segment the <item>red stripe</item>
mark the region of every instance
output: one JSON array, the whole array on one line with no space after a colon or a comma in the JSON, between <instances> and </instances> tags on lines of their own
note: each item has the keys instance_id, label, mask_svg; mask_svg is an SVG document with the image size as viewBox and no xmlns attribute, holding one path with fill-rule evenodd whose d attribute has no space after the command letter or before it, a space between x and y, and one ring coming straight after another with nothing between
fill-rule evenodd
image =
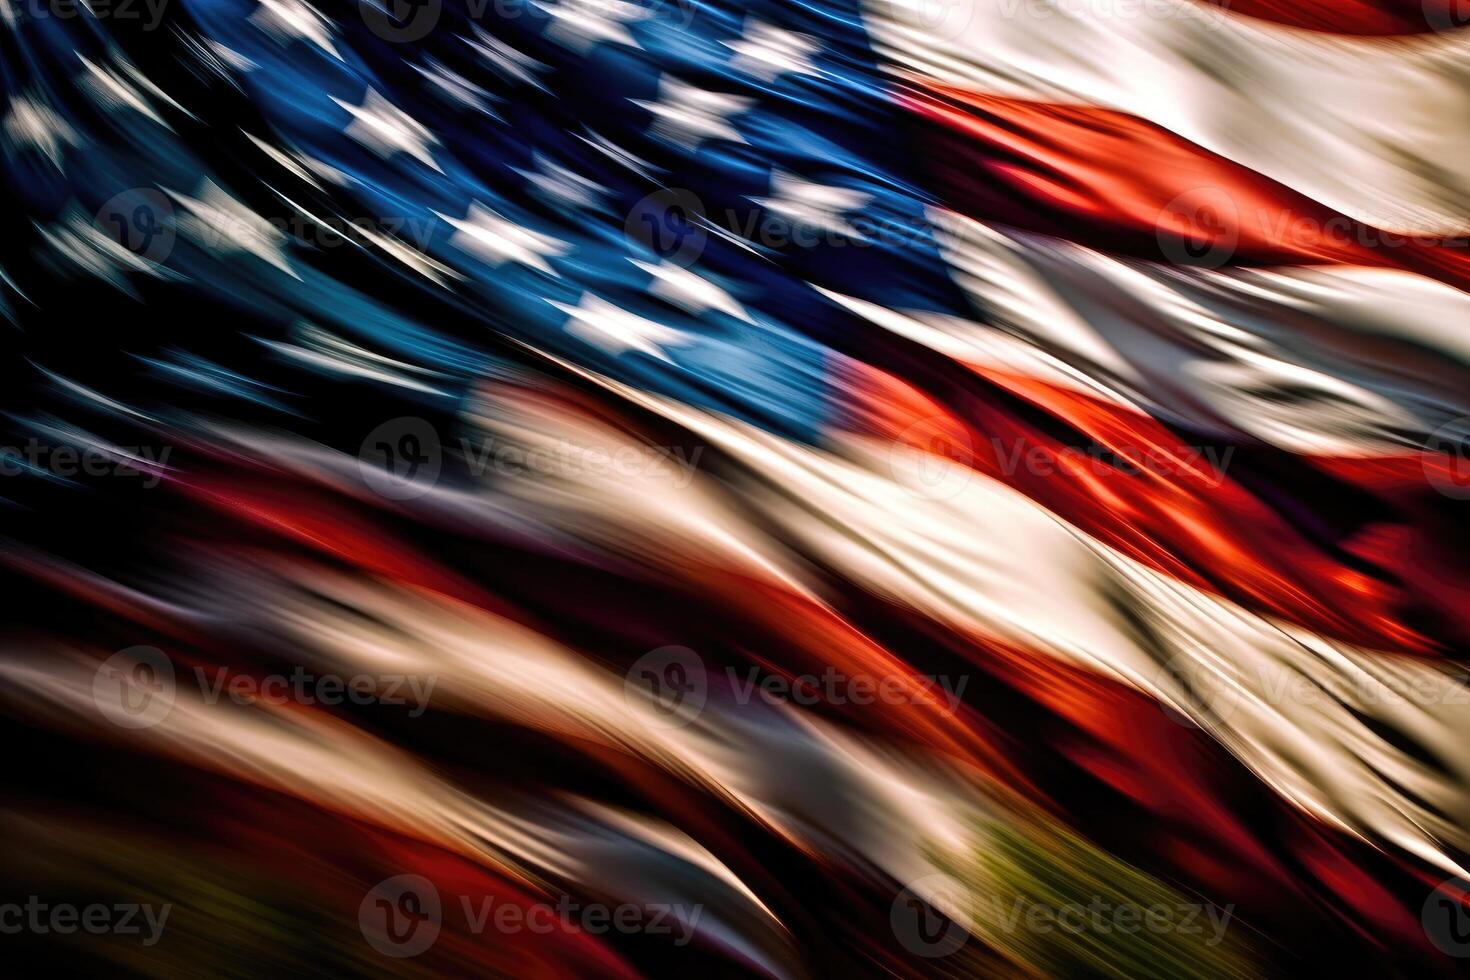
<instances>
[{"instance_id":1,"label":"red stripe","mask_svg":"<svg viewBox=\"0 0 1470 980\"><path fill-rule=\"evenodd\" d=\"M1207 5L1226 9L1233 15L1242 15L1301 29L1349 35L1396 35L1451 30L1463 25L1470 19L1470 4L1462 0L1199 0Z\"/></svg>"},{"instance_id":2,"label":"red stripe","mask_svg":"<svg viewBox=\"0 0 1470 980\"><path fill-rule=\"evenodd\" d=\"M1228 463L1220 473L1189 439L1143 413L1056 385L979 366L974 371L1121 457L1145 463L1131 473L1080 453L1079 447L1022 418L995 391L976 388L942 403L926 397L898 378L863 364L850 368L861 405L850 426L950 458L1017 489L1053 513L1125 555L1188 584L1326 636L1372 648L1418 655L1444 653L1445 637L1470 638L1459 612L1470 603L1470 584L1456 555L1449 553L1432 512L1438 496L1426 478L1426 467L1443 468L1449 461L1422 452L1372 460L1303 458L1306 465L1376 498L1399 522L1371 525L1330 546L1303 533L1287 515L1235 478Z\"/></svg>"},{"instance_id":3,"label":"red stripe","mask_svg":"<svg viewBox=\"0 0 1470 980\"><path fill-rule=\"evenodd\" d=\"M910 89L898 97L919 122L932 189L953 209L975 218L1063 238L1103 250L1158 261L1211 265L1347 264L1412 270L1464 289L1470 284L1470 240L1415 238L1384 231L1342 215L1281 184L1135 116L1104 108L1036 103L934 84L926 90Z\"/></svg>"},{"instance_id":4,"label":"red stripe","mask_svg":"<svg viewBox=\"0 0 1470 980\"><path fill-rule=\"evenodd\" d=\"M1311 921L1323 914L1354 929L1363 941L1390 957L1428 961L1435 957L1413 908L1396 899L1389 881L1413 891L1430 889L1438 876L1401 856L1379 856L1352 837L1307 816L1249 773L1200 730L1178 724L1149 696L1084 668L1018 648L981 641L981 665L1076 728L1059 730L1039 719L1027 719L1028 741L1045 743L1118 792L1126 803L1110 815L1131 826L1130 807L1147 816L1128 843L1148 854L1144 866L1186 882L1217 903L1240 902L1242 919L1291 925L1284 931L1300 930L1298 942L1309 942L1321 935ZM1083 814L1081 825L1095 833L1109 823Z\"/></svg>"}]
</instances>

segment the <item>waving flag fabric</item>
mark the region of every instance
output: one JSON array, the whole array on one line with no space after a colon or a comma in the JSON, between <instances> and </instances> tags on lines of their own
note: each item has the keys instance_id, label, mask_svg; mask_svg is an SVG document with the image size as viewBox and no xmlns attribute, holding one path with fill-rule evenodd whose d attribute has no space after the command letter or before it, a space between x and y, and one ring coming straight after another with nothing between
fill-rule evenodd
<instances>
[{"instance_id":1,"label":"waving flag fabric","mask_svg":"<svg viewBox=\"0 0 1470 980\"><path fill-rule=\"evenodd\" d=\"M88 0L0 0L0 128L8 221L0 265L10 371L0 463L8 628L0 691L10 752L0 929L18 967L148 975L831 976L1113 976L1455 975L1470 952L1470 713L1465 441L1470 432L1469 28L1457 3L1155 0L422 0Z\"/></svg>"}]
</instances>

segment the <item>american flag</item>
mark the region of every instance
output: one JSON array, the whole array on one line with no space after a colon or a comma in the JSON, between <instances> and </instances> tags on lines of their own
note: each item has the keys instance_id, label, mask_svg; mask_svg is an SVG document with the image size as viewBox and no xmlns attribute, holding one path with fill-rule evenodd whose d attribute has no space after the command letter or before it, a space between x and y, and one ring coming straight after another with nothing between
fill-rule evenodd
<instances>
[{"instance_id":1,"label":"american flag","mask_svg":"<svg viewBox=\"0 0 1470 980\"><path fill-rule=\"evenodd\" d=\"M1455 0L787 0L319 0L0 0L0 134L6 177L0 296L9 356L0 460L6 638L0 713L10 750L0 928L20 965L144 975L837 976L1099 976L1456 975L1470 951L1470 687L1467 682L1470 317L1470 11Z\"/></svg>"}]
</instances>

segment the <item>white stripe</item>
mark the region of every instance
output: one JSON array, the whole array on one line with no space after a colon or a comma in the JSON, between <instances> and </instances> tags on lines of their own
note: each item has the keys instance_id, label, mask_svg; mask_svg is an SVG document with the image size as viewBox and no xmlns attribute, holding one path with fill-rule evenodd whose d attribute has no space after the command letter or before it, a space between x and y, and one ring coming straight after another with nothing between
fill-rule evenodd
<instances>
[{"instance_id":1,"label":"white stripe","mask_svg":"<svg viewBox=\"0 0 1470 980\"><path fill-rule=\"evenodd\" d=\"M106 704L93 685L97 662L70 653L56 656L0 659L0 675L9 691L26 698L15 707L50 725L85 728L93 735L114 736L190 764L295 795L322 807L434 844L554 897L557 881L573 881L647 908L659 903L704 913L694 917L701 934L775 977L793 973L795 960L784 928L759 898L720 860L687 834L660 820L602 806L578 796L562 796L560 806L548 806L545 798L498 789L492 799L476 797L394 746L318 711L268 709L202 699L191 678L181 670L170 710L152 726L133 729L112 727L103 714L122 715L120 703ZM359 654L416 653L410 644L399 651L363 649ZM502 652L487 647L480 652L487 664ZM568 708L577 708L577 697L567 696ZM541 676L542 683L555 684L555 676ZM458 896L445 896L445 904L458 903ZM537 682L533 671L524 684Z\"/></svg>"},{"instance_id":2,"label":"white stripe","mask_svg":"<svg viewBox=\"0 0 1470 980\"><path fill-rule=\"evenodd\" d=\"M1470 688L1440 666L1348 646L1255 614L1133 562L1008 487L949 461L877 441L835 434L830 452L804 447L746 425L589 375L620 394L688 428L745 467L723 474L753 518L731 509L720 523L758 551L794 550L790 564L830 564L855 583L969 635L987 636L1090 668L1136 688L1192 717L1282 796L1319 818L1384 846L1398 846L1447 873L1465 874L1446 849L1470 847L1470 762L1459 749L1470 736ZM594 537L621 550L636 546L625 528L682 522L683 492L699 501L715 482L702 471L681 494L650 480L645 495L620 495L593 520L602 481L584 477L578 490L558 481L561 499L520 487L517 504L556 526L559 509ZM739 560L740 552L711 546L710 538L670 550L666 539L636 556L641 563L683 577L693 565ZM553 422L526 417L517 429L523 439ZM1382 729L1419 748L1410 753L1380 735ZM1203 707L1189 696L1184 682L1207 693ZM1421 755L1439 759L1444 769L1421 762ZM922 491L943 486L942 500Z\"/></svg>"},{"instance_id":3,"label":"white stripe","mask_svg":"<svg viewBox=\"0 0 1470 980\"><path fill-rule=\"evenodd\" d=\"M987 637L1088 668L1135 688L1191 717L1282 796L1318 818L1384 847L1398 847L1448 874L1467 875L1450 854L1470 847L1470 760L1459 750L1470 736L1467 685L1438 665L1349 646L1253 613L1132 561L1008 487L948 460L878 440L833 433L825 450L803 446L731 419L665 399L567 364L590 382L678 424L722 453L718 472L702 466L685 482L653 470L622 474L572 464L501 480L469 490L437 487L413 504L438 509L457 527L472 519L495 535L528 533L562 554L567 533L606 562L658 581L723 583L729 570L770 577L815 598L830 588L824 566L871 592L912 608L964 636ZM517 446L529 456L566 456L568 443L604 459L636 441L624 432L584 417L574 421L552 401L503 391L481 423L499 444ZM358 483L355 459L323 459L324 450L295 462L333 482ZM566 685L554 681L516 695L544 697ZM275 448L273 463L288 467L296 455ZM904 853L880 847L887 865ZM626 718L608 730L637 731Z\"/></svg>"},{"instance_id":4,"label":"white stripe","mask_svg":"<svg viewBox=\"0 0 1470 980\"><path fill-rule=\"evenodd\" d=\"M1027 376L1139 409L1212 438L1266 442L1295 452L1372 457L1421 447L1446 421L1470 414L1470 340L1459 327L1470 319L1470 295L1416 274L1345 266L1204 270L1119 258L1059 239L1001 230L949 212L932 211L938 242L957 282L972 296L983 320L892 310L832 293L827 295L877 324L965 363Z\"/></svg>"},{"instance_id":5,"label":"white stripe","mask_svg":"<svg viewBox=\"0 0 1470 980\"><path fill-rule=\"evenodd\" d=\"M990 93L1038 100L1104 106L1140 116L1364 222L1397 232L1448 235L1470 229L1470 173L1459 163L1470 157L1470 129L1454 123L1470 114L1470 36L1463 32L1388 39L1336 37L1233 16L1194 0L1151 0L1129 14L1101 10L1113 0L864 0L877 51L903 72Z\"/></svg>"}]
</instances>

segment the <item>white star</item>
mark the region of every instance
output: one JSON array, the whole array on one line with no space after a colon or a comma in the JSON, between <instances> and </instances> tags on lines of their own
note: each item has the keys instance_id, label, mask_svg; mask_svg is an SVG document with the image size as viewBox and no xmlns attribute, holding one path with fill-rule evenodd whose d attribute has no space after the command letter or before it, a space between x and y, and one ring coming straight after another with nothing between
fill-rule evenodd
<instances>
[{"instance_id":1,"label":"white star","mask_svg":"<svg viewBox=\"0 0 1470 980\"><path fill-rule=\"evenodd\" d=\"M778 169L772 169L772 197L751 198L762 207L785 218L795 226L828 229L849 237L862 239L862 235L843 218L843 213L861 209L873 195L847 188L818 184Z\"/></svg>"},{"instance_id":2,"label":"white star","mask_svg":"<svg viewBox=\"0 0 1470 980\"><path fill-rule=\"evenodd\" d=\"M367 88L362 105L355 106L334 97L333 101L352 115L354 120L343 130L345 134L379 155L386 158L399 151L405 152L426 165L442 173L442 169L429 152L428 144L438 144L438 139L424 126L409 116L371 88Z\"/></svg>"},{"instance_id":3,"label":"white star","mask_svg":"<svg viewBox=\"0 0 1470 980\"><path fill-rule=\"evenodd\" d=\"M587 129L589 136L578 136L579 139L617 163L650 180L654 179L653 171L663 172L664 168L657 167L633 154L622 147L612 142L593 130Z\"/></svg>"},{"instance_id":4,"label":"white star","mask_svg":"<svg viewBox=\"0 0 1470 980\"><path fill-rule=\"evenodd\" d=\"M210 40L203 45L204 50L218 61L221 65L242 73L258 70L259 66L248 58L219 42ZM239 89L239 85L229 78L228 73L221 68L216 70Z\"/></svg>"},{"instance_id":5,"label":"white star","mask_svg":"<svg viewBox=\"0 0 1470 980\"><path fill-rule=\"evenodd\" d=\"M82 58L80 63L86 68L86 74L79 77L74 84L84 90L97 102L111 112L125 107L144 115L164 128L172 130L171 126L157 113L144 96L142 89L178 107L178 103L159 90L129 63L122 63L120 72Z\"/></svg>"},{"instance_id":6,"label":"white star","mask_svg":"<svg viewBox=\"0 0 1470 980\"><path fill-rule=\"evenodd\" d=\"M782 74L815 74L816 70L809 56L820 48L809 36L789 31L752 17L745 22L743 39L732 42L721 42L737 53L730 66L769 82L773 81Z\"/></svg>"},{"instance_id":7,"label":"white star","mask_svg":"<svg viewBox=\"0 0 1470 980\"><path fill-rule=\"evenodd\" d=\"M570 248L569 244L517 225L494 211L472 202L465 218L461 220L436 212L438 216L456 229L450 240L451 245L476 256L491 265L497 267L508 260L555 275L554 271L544 257L564 255Z\"/></svg>"},{"instance_id":8,"label":"white star","mask_svg":"<svg viewBox=\"0 0 1470 980\"><path fill-rule=\"evenodd\" d=\"M77 148L82 145L80 138L66 120L49 105L29 96L21 96L12 102L10 112L4 120L4 131L17 146L31 145L48 157L58 169L63 169L63 143Z\"/></svg>"},{"instance_id":9,"label":"white star","mask_svg":"<svg viewBox=\"0 0 1470 980\"><path fill-rule=\"evenodd\" d=\"M496 97L482 87L474 83L448 68L436 59L428 57L424 66L414 65L413 69L442 92L445 97L468 108L498 117L488 106L487 102Z\"/></svg>"},{"instance_id":10,"label":"white star","mask_svg":"<svg viewBox=\"0 0 1470 980\"><path fill-rule=\"evenodd\" d=\"M603 208L602 194L607 193L607 188L567 168L560 166L538 152L533 154L534 170L513 169L523 177L542 195L555 201L579 208L598 210Z\"/></svg>"},{"instance_id":11,"label":"white star","mask_svg":"<svg viewBox=\"0 0 1470 980\"><path fill-rule=\"evenodd\" d=\"M489 65L495 71L503 77L528 84L544 91L548 90L537 76L538 72L547 70L548 66L527 55L476 26L477 41L465 40Z\"/></svg>"},{"instance_id":12,"label":"white star","mask_svg":"<svg viewBox=\"0 0 1470 980\"><path fill-rule=\"evenodd\" d=\"M295 277L300 278L292 269L284 253L285 235L266 220L207 178L203 178L192 197L168 190L169 195L187 210L188 214L178 221L179 227L209 249L220 252L250 254Z\"/></svg>"},{"instance_id":13,"label":"white star","mask_svg":"<svg viewBox=\"0 0 1470 980\"><path fill-rule=\"evenodd\" d=\"M38 227L48 246L78 269L93 274L130 295L137 295L124 273L138 272L159 278L165 277L163 271L97 227L95 223L77 210L70 210L64 224L57 224L49 228ZM18 289L0 270L0 279Z\"/></svg>"},{"instance_id":14,"label":"white star","mask_svg":"<svg viewBox=\"0 0 1470 980\"><path fill-rule=\"evenodd\" d=\"M245 134L255 147L265 154L274 162L295 176L314 185L320 190L321 185L308 169L299 162L299 155L295 156L291 155L267 140L261 139L247 132L242 127L241 132Z\"/></svg>"},{"instance_id":15,"label":"white star","mask_svg":"<svg viewBox=\"0 0 1470 980\"><path fill-rule=\"evenodd\" d=\"M315 44L324 51L341 61L342 59L331 40L331 25L319 12L302 0L261 0L259 8L247 19L257 27L283 44L299 39Z\"/></svg>"},{"instance_id":16,"label":"white star","mask_svg":"<svg viewBox=\"0 0 1470 980\"><path fill-rule=\"evenodd\" d=\"M588 292L583 294L580 302L576 307L555 302L551 304L571 317L566 327L569 333L615 356L629 350L637 350L668 363L674 363L663 351L663 346L686 345L692 341L682 332L635 315Z\"/></svg>"},{"instance_id":17,"label":"white star","mask_svg":"<svg viewBox=\"0 0 1470 980\"><path fill-rule=\"evenodd\" d=\"M634 260L633 264L653 277L649 292L696 315L711 308L750 322L754 322L742 306L726 291L709 280L686 268L670 262L650 263Z\"/></svg>"},{"instance_id":18,"label":"white star","mask_svg":"<svg viewBox=\"0 0 1470 980\"><path fill-rule=\"evenodd\" d=\"M638 4L619 0L559 0L552 4L542 3L538 4L552 17L553 22L546 32L544 37L586 56L597 43L615 43L637 48L641 47L624 24L649 17L651 12Z\"/></svg>"},{"instance_id":19,"label":"white star","mask_svg":"<svg viewBox=\"0 0 1470 980\"><path fill-rule=\"evenodd\" d=\"M670 76L660 77L657 101L631 100L656 115L653 133L694 152L704 140L719 138L742 143L747 142L725 118L748 109L755 100L701 89Z\"/></svg>"}]
</instances>

